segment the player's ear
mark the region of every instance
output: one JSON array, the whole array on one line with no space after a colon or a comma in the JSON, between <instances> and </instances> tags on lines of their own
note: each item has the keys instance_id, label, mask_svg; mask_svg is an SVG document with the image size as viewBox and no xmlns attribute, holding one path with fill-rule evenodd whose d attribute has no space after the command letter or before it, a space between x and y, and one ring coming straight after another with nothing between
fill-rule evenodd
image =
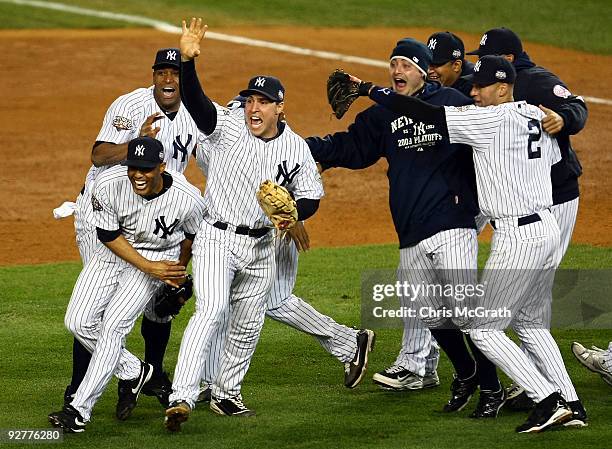
<instances>
[{"instance_id":1,"label":"player's ear","mask_svg":"<svg viewBox=\"0 0 612 449\"><path fill-rule=\"evenodd\" d=\"M279 115L284 111L284 102L280 102L276 103L276 114Z\"/></svg>"},{"instance_id":2,"label":"player's ear","mask_svg":"<svg viewBox=\"0 0 612 449\"><path fill-rule=\"evenodd\" d=\"M160 163L159 168L160 174L164 172L166 168L166 164L167 163L164 162Z\"/></svg>"},{"instance_id":3,"label":"player's ear","mask_svg":"<svg viewBox=\"0 0 612 449\"><path fill-rule=\"evenodd\" d=\"M463 62L460 60L455 60L452 64L452 68L455 73L461 73Z\"/></svg>"}]
</instances>

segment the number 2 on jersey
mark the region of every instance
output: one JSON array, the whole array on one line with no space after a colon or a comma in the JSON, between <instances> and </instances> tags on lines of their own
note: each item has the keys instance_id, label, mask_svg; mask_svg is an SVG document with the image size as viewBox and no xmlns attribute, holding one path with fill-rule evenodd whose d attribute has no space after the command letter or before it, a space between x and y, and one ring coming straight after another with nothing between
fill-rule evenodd
<instances>
[{"instance_id":1,"label":"number 2 on jersey","mask_svg":"<svg viewBox=\"0 0 612 449\"><path fill-rule=\"evenodd\" d=\"M539 142L542 134L541 126L539 121L535 119L528 120L529 135L528 142L528 159L534 159L541 158L541 147L536 145L534 150L533 147L534 142Z\"/></svg>"}]
</instances>

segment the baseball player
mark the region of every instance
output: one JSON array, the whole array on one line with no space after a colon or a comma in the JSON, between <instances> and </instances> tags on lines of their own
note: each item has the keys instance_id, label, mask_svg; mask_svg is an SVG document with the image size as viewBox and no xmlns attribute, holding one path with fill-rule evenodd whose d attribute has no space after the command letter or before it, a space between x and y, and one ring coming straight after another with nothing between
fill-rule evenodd
<instances>
[{"instance_id":1,"label":"baseball player","mask_svg":"<svg viewBox=\"0 0 612 449\"><path fill-rule=\"evenodd\" d=\"M587 106L581 97L571 94L566 85L556 75L544 68L535 65L523 49L521 40L514 32L506 28L495 28L486 32L481 39L479 48L466 54L482 56L489 55L502 55L512 63L517 73L514 89L514 98L542 108L546 115L542 124L545 131L555 136L561 150L561 161L552 168L551 175L553 190L553 203L551 210L556 219L561 231L561 238L558 250L559 261L562 259L569 245L577 217L579 198L578 178L582 171L578 158L571 144L570 136L578 133L584 128L588 115ZM522 389L512 385L508 390L509 404L511 408L523 408L526 402L530 405Z\"/></svg>"},{"instance_id":2,"label":"baseball player","mask_svg":"<svg viewBox=\"0 0 612 449\"><path fill-rule=\"evenodd\" d=\"M241 383L248 369L264 320L267 296L271 286L275 269L274 250L274 233L270 232L271 221L264 213L256 199L256 190L264 180L273 180L284 185L293 194L297 204L298 220L305 220L316 212L323 190L319 173L304 141L278 118L284 107L285 89L277 78L263 75L254 77L240 94L247 98L245 109L230 110L214 103L203 93L195 68L194 58L200 54L200 43L207 29L200 19L193 18L188 27L184 20L181 38L181 93L183 101L200 130L209 140L208 174L204 199L207 211L194 242L193 274L196 297L196 309L184 333L173 382L170 407L166 411L164 425L170 431L178 431L189 416L198 398L202 367L211 341L223 322L229 319L229 326L217 376L213 387L210 408L218 414L229 416L249 416L255 414L243 402L240 392Z\"/></svg>"},{"instance_id":3,"label":"baseball player","mask_svg":"<svg viewBox=\"0 0 612 449\"><path fill-rule=\"evenodd\" d=\"M334 133L323 138L313 137L306 139L314 158L325 166L358 169L372 165L383 156L388 160L389 193L391 212L400 243L399 280L418 284L455 284L459 282L471 283L477 267L477 243L474 217L478 214L472 158L468 151L458 151L458 147L440 139L426 128L426 124L389 111L379 106L373 106L357 115L355 122L344 132ZM429 330L418 316L404 316L404 331L401 352L391 366L373 376L373 381L385 389L410 390L438 386L439 382L436 370L439 355L436 341L444 350L453 364L456 374L451 390L451 398L443 409L449 412L459 411L464 408L480 384L481 397L472 417L495 417L504 400L503 392L494 366L473 344L471 356L461 331L445 321L428 322L434 330ZM403 95L416 97L435 105L469 105L471 101L458 91L425 81L432 57L431 49L410 37L399 41L391 53L389 72L393 91ZM411 308L414 303L407 297L400 297L402 307Z\"/></svg>"},{"instance_id":4,"label":"baseball player","mask_svg":"<svg viewBox=\"0 0 612 449\"><path fill-rule=\"evenodd\" d=\"M438 82L443 86L455 88L465 95L469 97L472 86L471 82L463 77L472 73L473 69L473 64L465 59L465 51L463 42L458 36L453 33L447 31L432 34L427 40L427 46L431 49L433 56L432 62L429 66L428 75L428 80Z\"/></svg>"},{"instance_id":5,"label":"baseball player","mask_svg":"<svg viewBox=\"0 0 612 449\"><path fill-rule=\"evenodd\" d=\"M595 346L590 349L585 348L584 346L577 342L573 342L571 348L573 353L580 363L588 369L601 375L602 379L612 387L612 342L609 343L607 351Z\"/></svg>"},{"instance_id":6,"label":"baseball player","mask_svg":"<svg viewBox=\"0 0 612 449\"><path fill-rule=\"evenodd\" d=\"M139 137L129 141L126 160L121 165L107 169L97 177L91 198L97 236L103 244L98 246L80 274L75 286L65 317L65 325L93 355L84 378L71 401L62 411L51 413L49 419L53 426L62 428L69 432L83 432L91 416L93 407L114 374L120 379L120 401L117 407L117 418L124 419L130 414L144 385L152 377L153 367L130 353L124 346L125 338L163 281L177 287L184 281L191 254L192 241L204 214L204 202L197 188L188 183L181 174L165 170L164 151L161 142L150 137Z\"/></svg>"},{"instance_id":7,"label":"baseball player","mask_svg":"<svg viewBox=\"0 0 612 449\"><path fill-rule=\"evenodd\" d=\"M275 250L276 268L273 284L266 301L266 315L271 318L312 336L319 342L324 349L339 360L345 366L344 385L349 389L357 386L365 374L368 360L368 354L374 344L375 338L374 332L367 329L357 330L337 323L330 317L322 314L305 301L293 294L298 268L298 250L309 250L309 238L303 223L299 222L296 226L289 230L290 239L275 238ZM202 379L203 383L197 402L210 402L211 388L217 373L226 331L222 329L216 334L203 369ZM209 152L207 146L199 143L197 161L206 177L208 170ZM238 96L228 103L228 109L243 108L247 98Z\"/></svg>"},{"instance_id":8,"label":"baseball player","mask_svg":"<svg viewBox=\"0 0 612 449\"><path fill-rule=\"evenodd\" d=\"M550 426L572 420L574 407L586 415L570 379L559 350L547 326L547 315L550 309L550 297L544 290L552 288L551 278L559 262L557 255L560 232L554 216L549 209L552 205L552 186L549 175L551 166L561 159L559 147L555 139L541 129L545 113L524 101L514 102L512 95L516 73L511 63L501 56L483 56L474 67L472 93L476 106L459 108L433 106L413 98L397 95L387 89L373 87L370 91L371 98L397 112L425 120L451 141L472 146L480 209L490 218L494 232L490 256L487 261L481 282L485 287L484 299L480 306L490 312L475 318L468 330L474 343L517 384L522 386L536 405L525 423L517 427L517 433L541 432ZM528 356L503 332L509 325L516 332Z\"/></svg>"},{"instance_id":9,"label":"baseball player","mask_svg":"<svg viewBox=\"0 0 612 449\"><path fill-rule=\"evenodd\" d=\"M183 173L186 168L196 144L197 128L187 111L181 105L178 79L180 63L180 52L176 47L157 50L153 66L153 85L147 88L139 88L116 99L107 111L92 151L92 166L87 175L84 187L76 202L75 221L76 239L82 261L86 264L99 244L95 228L91 203L91 193L96 177L109 167L125 159L129 142L135 138L145 136L153 137L161 141L165 149L165 162L168 169ZM145 360L155 367L151 378L142 393L157 396L162 405L167 406L171 383L163 368L163 360L171 329L171 319L157 317L151 305L145 312L142 320L141 331L145 341ZM73 345L73 372L71 382L65 390L64 403L70 403L87 370L91 356L75 337Z\"/></svg>"}]
</instances>

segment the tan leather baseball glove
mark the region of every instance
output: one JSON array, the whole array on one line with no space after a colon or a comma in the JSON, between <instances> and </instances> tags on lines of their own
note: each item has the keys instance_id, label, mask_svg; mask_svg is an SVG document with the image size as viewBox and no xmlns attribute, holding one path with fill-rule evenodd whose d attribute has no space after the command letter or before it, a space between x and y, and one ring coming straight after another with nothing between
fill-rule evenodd
<instances>
[{"instance_id":1,"label":"tan leather baseball glove","mask_svg":"<svg viewBox=\"0 0 612 449\"><path fill-rule=\"evenodd\" d=\"M269 180L265 180L260 186L256 194L259 203L264 212L269 218L277 229L282 230L286 230L291 228L296 224L298 217L296 202L291 196L287 189Z\"/></svg>"}]
</instances>

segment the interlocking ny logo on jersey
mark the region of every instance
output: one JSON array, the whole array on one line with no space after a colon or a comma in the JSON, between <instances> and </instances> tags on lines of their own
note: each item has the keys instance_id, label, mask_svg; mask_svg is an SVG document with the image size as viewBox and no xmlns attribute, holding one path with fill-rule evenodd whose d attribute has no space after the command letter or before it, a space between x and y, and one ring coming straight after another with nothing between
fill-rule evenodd
<instances>
[{"instance_id":1,"label":"interlocking ny logo on jersey","mask_svg":"<svg viewBox=\"0 0 612 449\"><path fill-rule=\"evenodd\" d=\"M173 143L174 152L173 153L173 158L177 160L179 151L182 155L181 162L184 162L186 159L192 139L192 135L188 133L187 141L183 146L180 136L176 136L176 137Z\"/></svg>"},{"instance_id":2,"label":"interlocking ny logo on jersey","mask_svg":"<svg viewBox=\"0 0 612 449\"><path fill-rule=\"evenodd\" d=\"M294 168L289 171L287 167L287 161L285 160L280 164L278 164L278 170L275 179L277 184L284 186L290 184L295 177L299 173L300 164L296 164Z\"/></svg>"},{"instance_id":3,"label":"interlocking ny logo on jersey","mask_svg":"<svg viewBox=\"0 0 612 449\"><path fill-rule=\"evenodd\" d=\"M258 77L255 82L254 85L257 87L264 87L264 86L266 79L262 77Z\"/></svg>"},{"instance_id":4,"label":"interlocking ny logo on jersey","mask_svg":"<svg viewBox=\"0 0 612 449\"><path fill-rule=\"evenodd\" d=\"M177 218L170 226L166 225L165 216L161 216L155 219L156 227L152 234L158 235L160 231L162 232L161 239L167 239L168 235L172 235L175 229L179 222Z\"/></svg>"},{"instance_id":5,"label":"interlocking ny logo on jersey","mask_svg":"<svg viewBox=\"0 0 612 449\"><path fill-rule=\"evenodd\" d=\"M176 51L171 51L173 50L169 51L168 50L166 58L169 60L175 61L177 56Z\"/></svg>"},{"instance_id":6,"label":"interlocking ny logo on jersey","mask_svg":"<svg viewBox=\"0 0 612 449\"><path fill-rule=\"evenodd\" d=\"M138 156L144 156L145 147L142 145L137 145L135 149L135 155Z\"/></svg>"}]
</instances>

